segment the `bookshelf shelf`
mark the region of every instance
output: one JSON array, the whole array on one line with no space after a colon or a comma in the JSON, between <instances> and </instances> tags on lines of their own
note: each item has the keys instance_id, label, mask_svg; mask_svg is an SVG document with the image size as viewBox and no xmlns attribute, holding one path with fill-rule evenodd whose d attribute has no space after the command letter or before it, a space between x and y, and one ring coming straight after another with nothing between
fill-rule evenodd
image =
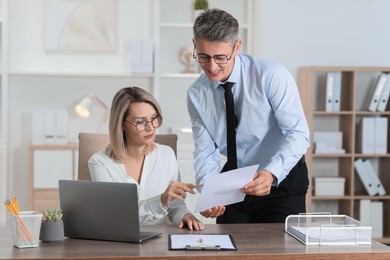
<instances>
[{"instance_id":1,"label":"bookshelf shelf","mask_svg":"<svg viewBox=\"0 0 390 260\"><path fill-rule=\"evenodd\" d=\"M300 67L299 72L299 87L302 101L312 137L314 132L329 131L342 132L342 148L347 152L343 154L333 153L315 153L315 145L312 139L306 158L309 171L310 184L307 199L307 211L312 212L320 210L333 213L346 214L360 220L360 201L365 200L378 201L383 203L383 237L375 238L382 242L390 241L390 196L390 156L389 151L390 141L387 136L386 153L362 153L360 146L360 125L363 117L386 117L388 122L387 129L389 129L390 113L390 107L388 103L384 112L373 112L368 110L370 101L381 73L390 73L390 67ZM386 192L382 197L377 195L369 196L354 166L357 159L369 160L371 161ZM345 179L345 196L315 196L314 177L341 177ZM340 111L326 112L326 102L327 72L341 72ZM386 135L389 136L389 130Z\"/></svg>"}]
</instances>

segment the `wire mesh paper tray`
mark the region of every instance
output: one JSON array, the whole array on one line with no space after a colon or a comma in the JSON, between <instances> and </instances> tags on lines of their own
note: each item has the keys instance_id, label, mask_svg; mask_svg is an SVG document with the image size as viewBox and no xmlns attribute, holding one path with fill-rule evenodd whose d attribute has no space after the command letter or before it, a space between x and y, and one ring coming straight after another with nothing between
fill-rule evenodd
<instances>
[{"instance_id":1,"label":"wire mesh paper tray","mask_svg":"<svg viewBox=\"0 0 390 260\"><path fill-rule=\"evenodd\" d=\"M371 244L372 236L371 237L372 227L362 225L362 223L346 215L339 215L325 214L307 214L291 215L286 218L285 227L285 232L292 236L301 242L306 245L364 245Z\"/></svg>"}]
</instances>

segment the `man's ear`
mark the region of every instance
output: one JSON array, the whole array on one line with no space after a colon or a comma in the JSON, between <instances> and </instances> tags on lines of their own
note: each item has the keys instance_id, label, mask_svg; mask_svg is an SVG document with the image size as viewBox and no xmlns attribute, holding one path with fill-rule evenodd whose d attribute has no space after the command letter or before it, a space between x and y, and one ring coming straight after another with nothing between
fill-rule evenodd
<instances>
[{"instance_id":1,"label":"man's ear","mask_svg":"<svg viewBox=\"0 0 390 260\"><path fill-rule=\"evenodd\" d=\"M241 38L240 40L239 38L236 43L235 51L234 56L238 55L239 54L242 42Z\"/></svg>"},{"instance_id":2,"label":"man's ear","mask_svg":"<svg viewBox=\"0 0 390 260\"><path fill-rule=\"evenodd\" d=\"M192 38L193 46L194 44L194 50L196 47L196 43L194 38Z\"/></svg>"}]
</instances>

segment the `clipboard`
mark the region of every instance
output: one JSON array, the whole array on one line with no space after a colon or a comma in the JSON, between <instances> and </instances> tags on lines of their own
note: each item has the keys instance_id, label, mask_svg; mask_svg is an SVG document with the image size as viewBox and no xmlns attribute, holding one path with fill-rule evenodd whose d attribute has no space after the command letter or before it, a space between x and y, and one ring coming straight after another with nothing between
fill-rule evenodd
<instances>
[{"instance_id":1,"label":"clipboard","mask_svg":"<svg viewBox=\"0 0 390 260\"><path fill-rule=\"evenodd\" d=\"M168 250L189 250L210 251L229 250L234 251L238 251L232 236L229 234L169 234L168 239Z\"/></svg>"}]
</instances>

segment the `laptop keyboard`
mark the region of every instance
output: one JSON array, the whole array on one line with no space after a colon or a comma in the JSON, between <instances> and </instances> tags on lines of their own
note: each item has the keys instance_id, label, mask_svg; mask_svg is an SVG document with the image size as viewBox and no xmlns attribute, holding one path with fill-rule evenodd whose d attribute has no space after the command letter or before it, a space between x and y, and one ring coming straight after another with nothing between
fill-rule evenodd
<instances>
[{"instance_id":1,"label":"laptop keyboard","mask_svg":"<svg viewBox=\"0 0 390 260\"><path fill-rule=\"evenodd\" d=\"M151 234L151 232L141 231L140 234L140 239L144 239L149 237Z\"/></svg>"}]
</instances>

